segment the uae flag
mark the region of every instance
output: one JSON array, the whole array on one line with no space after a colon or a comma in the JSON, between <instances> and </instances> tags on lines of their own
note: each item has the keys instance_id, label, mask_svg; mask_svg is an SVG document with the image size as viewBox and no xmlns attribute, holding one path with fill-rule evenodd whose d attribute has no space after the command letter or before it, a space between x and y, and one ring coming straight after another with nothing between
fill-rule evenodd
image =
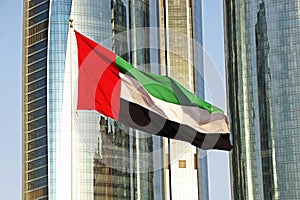
<instances>
[{"instance_id":1,"label":"uae flag","mask_svg":"<svg viewBox=\"0 0 300 200\"><path fill-rule=\"evenodd\" d=\"M232 148L229 137L229 128L228 121L222 110L206 102L198 97L171 78L137 70L123 59L104 47L100 45L76 31L75 32L77 41L78 53L78 63L79 67L78 76L78 95L77 110L95 110L128 126L148 133L188 142L197 147L204 149L212 149L229 150Z\"/></svg>"}]
</instances>

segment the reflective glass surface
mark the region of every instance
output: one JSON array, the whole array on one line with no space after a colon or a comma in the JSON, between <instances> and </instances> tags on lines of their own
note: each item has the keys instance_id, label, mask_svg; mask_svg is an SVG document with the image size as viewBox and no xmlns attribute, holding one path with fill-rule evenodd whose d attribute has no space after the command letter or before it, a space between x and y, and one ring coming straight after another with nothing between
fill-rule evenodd
<instances>
[{"instance_id":1,"label":"reflective glass surface","mask_svg":"<svg viewBox=\"0 0 300 200\"><path fill-rule=\"evenodd\" d=\"M126 156L118 155L116 159L100 159L104 156L109 158L118 154L106 144L107 136L107 131L99 134L100 127L99 125L100 115L94 112L76 111L75 99L76 91L71 89L76 81L77 62L76 53L76 43L73 30L69 28L69 18L73 19L74 28L83 34L114 51L137 66L150 62L149 49L137 49L149 40L134 34L117 41L114 36L124 31L149 26L149 1L92 1L75 0L73 1L50 1L51 11L49 19L49 37L48 42L35 43L44 33L40 30L46 25L45 14L41 10L46 2L35 1L36 9L31 11L31 15L36 13L37 17L29 22L32 23L40 22L38 27L29 30L33 32L37 31L41 35L33 37L29 42L34 43L29 52L38 52L29 56L29 60L38 60L35 65L31 65L31 70L40 69L46 63L42 59L44 55L48 55L47 66L47 79L43 79L44 73L39 72L28 77L35 82L29 86L33 92L29 97L38 99L37 103L29 105L35 110L30 114L30 118L36 117L38 121L29 123L28 126L32 129L39 125L45 125L45 118L41 118L45 110L38 107L47 100L47 112L48 132L47 137L40 138L37 142L29 144L32 149L37 146L42 149L45 141L48 141L48 158L49 186L48 193L49 199L65 198L80 199L94 199L113 198L133 199L137 198L146 199L153 199L153 174L151 160L139 157L139 153L147 153L152 151L152 137L140 137L141 133L128 134L128 127L126 135L123 131L116 131L116 145L126 152L131 152L134 156L128 161ZM147 169L147 173L137 173L128 167L132 165L132 169L141 166ZM40 170L30 174L31 177L40 177L45 168L41 168ZM39 163L31 163L31 168L40 167L40 163L44 163L46 159L42 158ZM44 183L45 178L40 181L30 185L34 188ZM41 45L49 43L49 49L43 49ZM161 186L156 186L160 191L163 186L162 182L155 181ZM40 90L48 84L46 94ZM30 156L39 156L43 150ZM42 98L43 93L47 95L47 99ZM99 137L103 141L97 145ZM32 138L39 134L31 134ZM119 166L117 168L111 167L115 165ZM142 69L149 70L147 67Z\"/></svg>"},{"instance_id":2,"label":"reflective glass surface","mask_svg":"<svg viewBox=\"0 0 300 200\"><path fill-rule=\"evenodd\" d=\"M244 0L240 1L229 0L225 1L226 57L228 92L228 100L230 112L233 146L232 158L233 194L236 199L299 199L300 195L299 158L299 146L300 138L298 134L300 118L299 111L299 87L300 83L299 72L299 43L300 23L299 12L300 2L295 0L289 1L265 0Z\"/></svg>"},{"instance_id":3,"label":"reflective glass surface","mask_svg":"<svg viewBox=\"0 0 300 200\"><path fill-rule=\"evenodd\" d=\"M150 0L114 0L110 1L76 0L52 1L38 0L24 1L23 69L23 199L144 199L164 199L164 185L165 175L162 168L154 169L155 165L162 166L164 156L160 153L151 154L162 150L163 143L161 138L149 136L145 133L131 129L90 111L76 111L76 91L75 86L77 74L77 49L73 29L69 29L69 18L73 19L74 28L86 36L111 49L138 68L145 71L159 71L150 67L149 63L159 63L158 51L149 49L150 34L146 31L141 35L136 29L152 26L159 26L157 16L159 7L158 1ZM192 90L197 91L199 95L203 94L202 85L204 80L198 79L200 87L196 88L195 84L196 80L192 65L203 61L195 59L192 42L181 42L171 48L186 52L182 50L188 48L188 58L192 60L193 64L172 53L173 76ZM192 1L186 6L177 6L178 2L169 1L177 5L170 7L170 23L172 28L180 27L175 31L184 32L189 38L194 34L193 23L197 24L195 29L198 34L201 29L201 14L193 10ZM197 183L197 168L194 149L186 161L186 168L192 169L193 181ZM201 33L194 38L198 42L202 41ZM180 174L179 180L187 177L187 173ZM195 4L195 9L200 10L201 4ZM178 17L186 19L181 25ZM130 31L122 37L118 36L125 31ZM176 76L175 70L179 70L182 75ZM179 152L180 148L174 148L174 152ZM183 68L174 63L182 64ZM150 10L156 8L156 13Z\"/></svg>"},{"instance_id":4,"label":"reflective glass surface","mask_svg":"<svg viewBox=\"0 0 300 200\"><path fill-rule=\"evenodd\" d=\"M55 199L60 197L57 194L57 155L59 150L57 147L58 142L58 137L61 133L62 121L61 117L62 105L62 95L64 86L63 81L65 70L64 64L66 61L66 57L67 41L69 25L68 23L70 16L71 0L66 0L64 1L50 1L51 11L48 16L49 24L49 32L50 34L48 40L49 45L48 50L48 68L47 72L48 76L47 82L47 86L48 122L48 152L49 162L48 166L49 170L49 199Z\"/></svg>"}]
</instances>

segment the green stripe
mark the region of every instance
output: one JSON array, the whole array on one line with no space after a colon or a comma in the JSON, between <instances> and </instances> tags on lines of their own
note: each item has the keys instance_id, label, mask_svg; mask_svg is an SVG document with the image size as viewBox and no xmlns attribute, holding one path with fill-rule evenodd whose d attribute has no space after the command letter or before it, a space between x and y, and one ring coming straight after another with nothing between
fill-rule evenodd
<instances>
[{"instance_id":1,"label":"green stripe","mask_svg":"<svg viewBox=\"0 0 300 200\"><path fill-rule=\"evenodd\" d=\"M119 68L120 72L128 75L134 78L143 85L143 86L148 92L148 93L157 98L168 102L180 105L191 106L196 106L207 110L210 114L218 112L224 113L221 109L210 104L201 99L185 88L180 84L174 80L168 77L156 75L148 72L143 72L138 70L128 63L125 60L118 56L116 56L116 63Z\"/></svg>"}]
</instances>

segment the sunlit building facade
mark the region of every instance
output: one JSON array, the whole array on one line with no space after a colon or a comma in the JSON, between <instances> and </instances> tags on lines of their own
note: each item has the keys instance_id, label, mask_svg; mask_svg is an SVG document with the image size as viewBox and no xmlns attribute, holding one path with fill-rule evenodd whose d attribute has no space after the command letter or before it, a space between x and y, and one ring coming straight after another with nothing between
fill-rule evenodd
<instances>
[{"instance_id":1,"label":"sunlit building facade","mask_svg":"<svg viewBox=\"0 0 300 200\"><path fill-rule=\"evenodd\" d=\"M300 149L299 145L300 139L299 134L300 114L299 110L300 94L300 68L300 49L299 45L300 23L300 18L299 14L300 4L298 0L285 1L263 0L224 0L225 36L227 83L229 113L231 120L232 139L234 148L232 152L232 173L233 195L234 199L300 199L300 172L299 155Z\"/></svg>"},{"instance_id":2,"label":"sunlit building facade","mask_svg":"<svg viewBox=\"0 0 300 200\"><path fill-rule=\"evenodd\" d=\"M160 73L171 77L182 84L191 91L195 92L199 96L204 99L203 57L202 44L202 2L195 0L160 0L159 10L160 40L160 62L161 64ZM207 157L204 152L187 143L176 140L172 140L164 139L164 143L165 151L165 163L169 163L169 166L165 168L165 185L166 183L165 199L209 199L208 190Z\"/></svg>"}]
</instances>

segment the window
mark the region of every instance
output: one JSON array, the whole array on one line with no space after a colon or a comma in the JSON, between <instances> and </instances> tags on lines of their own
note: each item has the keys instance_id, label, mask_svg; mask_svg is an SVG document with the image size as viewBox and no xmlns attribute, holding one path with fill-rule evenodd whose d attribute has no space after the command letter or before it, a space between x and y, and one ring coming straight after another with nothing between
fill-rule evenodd
<instances>
[{"instance_id":1,"label":"window","mask_svg":"<svg viewBox=\"0 0 300 200\"><path fill-rule=\"evenodd\" d=\"M29 133L28 134L28 140L32 140L39 137L47 135L47 129L48 128L44 127L43 128L35 130Z\"/></svg>"},{"instance_id":2,"label":"window","mask_svg":"<svg viewBox=\"0 0 300 200\"><path fill-rule=\"evenodd\" d=\"M47 2L43 4L34 8L35 9L31 9L29 12L29 17L31 17L44 11L48 10L49 6L49 3Z\"/></svg>"},{"instance_id":3,"label":"window","mask_svg":"<svg viewBox=\"0 0 300 200\"><path fill-rule=\"evenodd\" d=\"M35 43L46 38L47 38L48 34L48 32L46 29L45 31L38 33L34 35L29 38L28 39L28 44L30 45ZM30 63L31 62L27 63L30 64Z\"/></svg>"},{"instance_id":4,"label":"window","mask_svg":"<svg viewBox=\"0 0 300 200\"><path fill-rule=\"evenodd\" d=\"M42 137L44 138L41 138L37 140L33 141L29 143L28 144L28 150L30 150L44 146L48 145L47 144L47 137Z\"/></svg>"},{"instance_id":5,"label":"window","mask_svg":"<svg viewBox=\"0 0 300 200\"><path fill-rule=\"evenodd\" d=\"M179 168L186 168L186 160L179 160Z\"/></svg>"},{"instance_id":6,"label":"window","mask_svg":"<svg viewBox=\"0 0 300 200\"><path fill-rule=\"evenodd\" d=\"M47 110L46 107L42 107L44 108L35 111L28 114L28 121L30 121L41 117L46 115Z\"/></svg>"},{"instance_id":7,"label":"window","mask_svg":"<svg viewBox=\"0 0 300 200\"><path fill-rule=\"evenodd\" d=\"M47 175L48 173L48 168L46 167L42 168L40 168L36 170L32 171L28 173L28 180L31 180L39 178Z\"/></svg>"},{"instance_id":8,"label":"window","mask_svg":"<svg viewBox=\"0 0 300 200\"><path fill-rule=\"evenodd\" d=\"M36 160L35 160L31 162L28 163L28 170L30 170L44 166L46 166L48 161L48 157L47 156L40 159Z\"/></svg>"},{"instance_id":9,"label":"window","mask_svg":"<svg viewBox=\"0 0 300 200\"><path fill-rule=\"evenodd\" d=\"M41 70L28 76L28 82L32 82L36 80L40 79L44 77L46 77L47 73L47 71L45 70Z\"/></svg>"},{"instance_id":10,"label":"window","mask_svg":"<svg viewBox=\"0 0 300 200\"><path fill-rule=\"evenodd\" d=\"M43 156L47 155L47 147L45 147L34 151L32 151L29 153L28 154L28 160L32 160Z\"/></svg>"},{"instance_id":11,"label":"window","mask_svg":"<svg viewBox=\"0 0 300 200\"><path fill-rule=\"evenodd\" d=\"M48 17L48 12L44 12L46 13L43 13L30 19L29 22L29 26L31 26L40 22L47 19L49 16Z\"/></svg>"},{"instance_id":12,"label":"window","mask_svg":"<svg viewBox=\"0 0 300 200\"><path fill-rule=\"evenodd\" d=\"M28 57L28 64L32 63L36 61L46 57L47 55L47 51L45 48L44 50L37 53Z\"/></svg>"},{"instance_id":13,"label":"window","mask_svg":"<svg viewBox=\"0 0 300 200\"><path fill-rule=\"evenodd\" d=\"M47 63L46 59L43 60L38 62L30 65L29 67L28 65L28 73L30 73L37 70L44 68L46 68L47 64Z\"/></svg>"},{"instance_id":14,"label":"window","mask_svg":"<svg viewBox=\"0 0 300 200\"><path fill-rule=\"evenodd\" d=\"M46 86L47 84L46 78L45 78L43 79L42 79L33 83L29 84L28 87L28 92L33 92L31 91L37 90L41 88Z\"/></svg>"},{"instance_id":15,"label":"window","mask_svg":"<svg viewBox=\"0 0 300 200\"><path fill-rule=\"evenodd\" d=\"M28 111L31 111L40 107L45 106L46 106L47 102L46 103L46 98L42 98L44 99L41 99L37 101L33 102L28 105Z\"/></svg>"},{"instance_id":16,"label":"window","mask_svg":"<svg viewBox=\"0 0 300 200\"><path fill-rule=\"evenodd\" d=\"M39 179L28 183L28 189L31 190L46 186L47 186L48 181L47 177L45 177L40 179Z\"/></svg>"},{"instance_id":17,"label":"window","mask_svg":"<svg viewBox=\"0 0 300 200\"><path fill-rule=\"evenodd\" d=\"M42 49L47 47L47 43L48 41L46 40L44 40L40 42L35 44L35 45L29 47L28 50L28 54L31 54Z\"/></svg>"},{"instance_id":18,"label":"window","mask_svg":"<svg viewBox=\"0 0 300 200\"><path fill-rule=\"evenodd\" d=\"M29 6L32 7L33 7L38 4L46 0L32 0L29 2Z\"/></svg>"},{"instance_id":19,"label":"window","mask_svg":"<svg viewBox=\"0 0 300 200\"><path fill-rule=\"evenodd\" d=\"M42 97L46 96L47 90L46 92L46 88L42 88L44 89L39 90L28 95L28 102L38 99Z\"/></svg>"},{"instance_id":20,"label":"window","mask_svg":"<svg viewBox=\"0 0 300 200\"><path fill-rule=\"evenodd\" d=\"M194 169L198 169L198 163L197 160L198 162L197 158L197 154L194 154Z\"/></svg>"}]
</instances>

